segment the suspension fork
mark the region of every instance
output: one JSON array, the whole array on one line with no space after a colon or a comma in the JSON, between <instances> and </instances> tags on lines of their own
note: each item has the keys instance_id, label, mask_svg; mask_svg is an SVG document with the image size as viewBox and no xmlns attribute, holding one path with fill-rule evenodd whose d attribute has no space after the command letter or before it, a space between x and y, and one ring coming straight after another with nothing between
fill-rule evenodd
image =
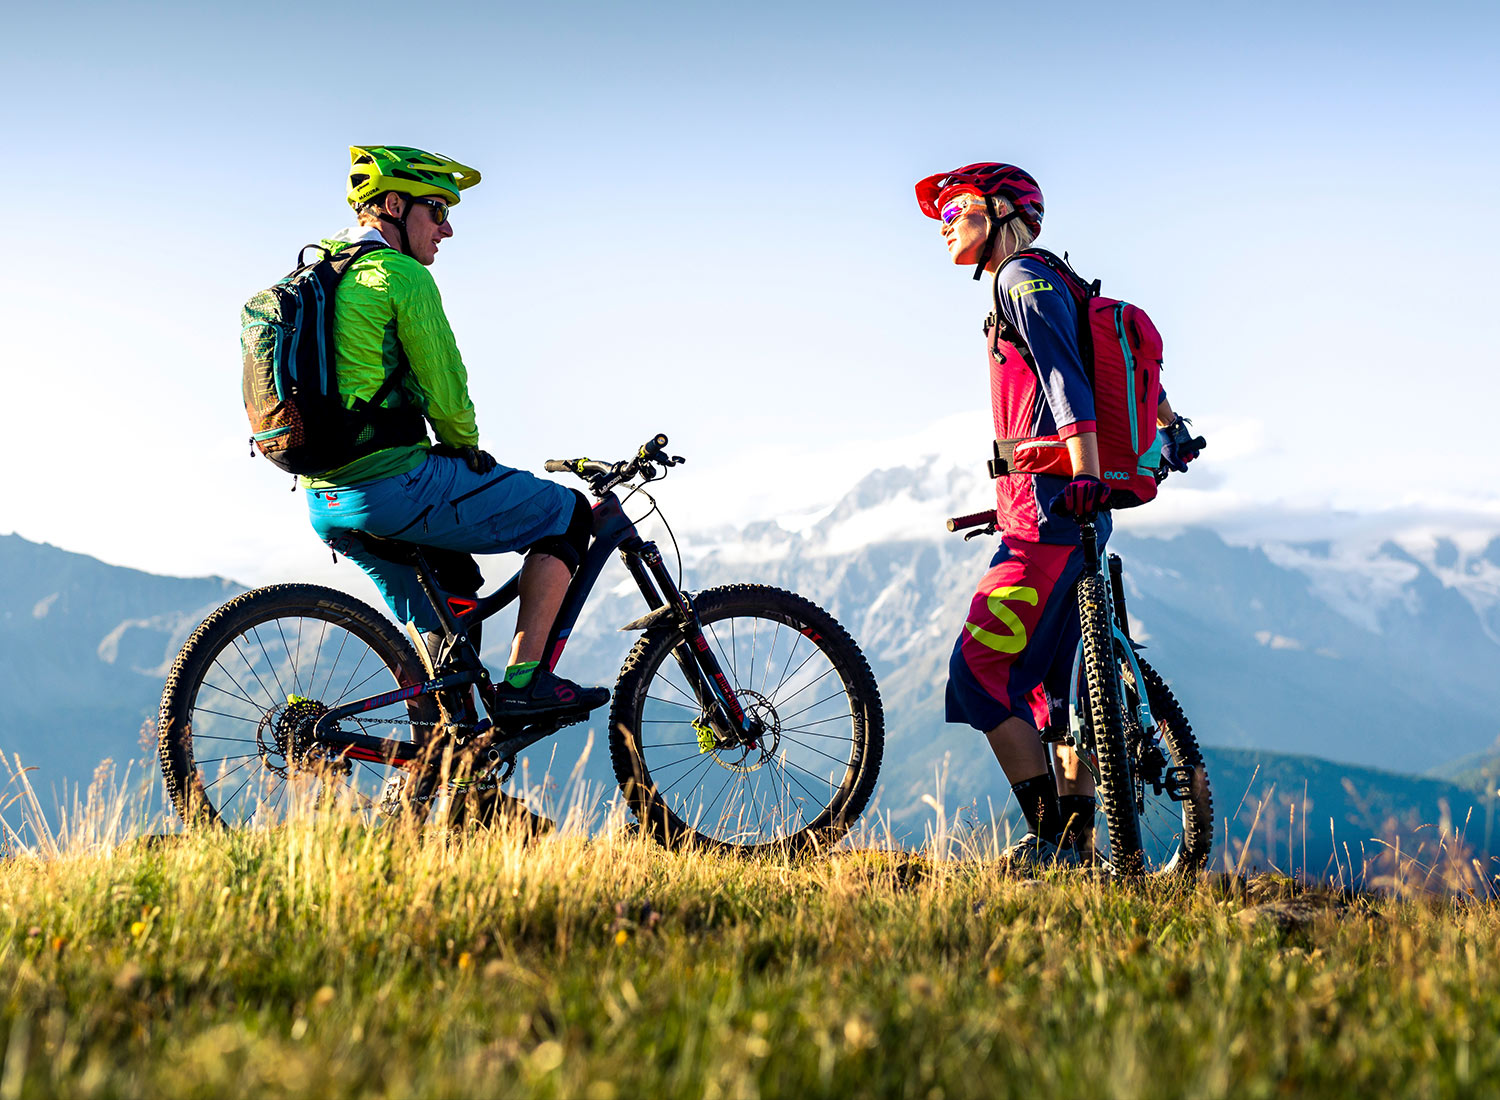
<instances>
[{"instance_id":1,"label":"suspension fork","mask_svg":"<svg viewBox=\"0 0 1500 1100\"><path fill-rule=\"evenodd\" d=\"M683 626L685 638L673 651L674 657L705 711L722 732L752 744L758 733L712 650L691 600L677 587L655 543L642 541L635 545L623 545L621 549L626 565L652 610L669 606Z\"/></svg>"}]
</instances>

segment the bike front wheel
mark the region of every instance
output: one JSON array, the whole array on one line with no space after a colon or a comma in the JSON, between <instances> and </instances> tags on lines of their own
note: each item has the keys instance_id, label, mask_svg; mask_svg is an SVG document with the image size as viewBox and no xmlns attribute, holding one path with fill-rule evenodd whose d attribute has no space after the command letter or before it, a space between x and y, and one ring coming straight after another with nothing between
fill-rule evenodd
<instances>
[{"instance_id":1,"label":"bike front wheel","mask_svg":"<svg viewBox=\"0 0 1500 1100\"><path fill-rule=\"evenodd\" d=\"M1131 773L1136 785L1137 815L1141 867L1148 873L1193 873L1206 867L1212 850L1213 814L1211 788L1203 757L1187 718L1169 688L1147 662L1137 657L1149 710L1156 724L1155 735L1142 729L1138 722L1127 722L1128 748L1131 758ZM1127 658L1118 654L1122 689L1128 714L1138 713L1142 689Z\"/></svg>"},{"instance_id":2,"label":"bike front wheel","mask_svg":"<svg viewBox=\"0 0 1500 1100\"><path fill-rule=\"evenodd\" d=\"M322 714L341 704L421 682L426 677L413 648L391 622L364 603L322 586L286 583L243 593L214 612L190 637L173 664L162 696L158 724L158 751L168 793L177 812L188 824L220 824L239 827L275 825L300 809L342 808L368 817L400 794L404 772L389 761L364 759L315 743L311 729ZM410 740L414 729L430 728L437 711L429 696L417 696L341 720L340 729L395 740Z\"/></svg>"},{"instance_id":3,"label":"bike front wheel","mask_svg":"<svg viewBox=\"0 0 1500 1100\"><path fill-rule=\"evenodd\" d=\"M1095 849L1119 875L1192 873L1205 867L1211 851L1213 826L1211 793L1202 756L1187 719L1169 689L1149 665L1127 651L1128 642L1115 633L1103 580L1089 575L1079 583L1080 626L1082 631L1085 714L1089 745L1099 774L1099 815L1104 828ZM1153 716L1154 729L1141 725L1143 711ZM1137 665L1145 684L1136 682Z\"/></svg>"},{"instance_id":4,"label":"bike front wheel","mask_svg":"<svg viewBox=\"0 0 1500 1100\"><path fill-rule=\"evenodd\" d=\"M735 851L799 850L835 842L845 834L868 803L876 781L883 748L883 713L875 680L855 641L830 614L798 595L766 586L736 585L707 590L693 598L703 634L746 712L759 720L764 732L754 744L727 744L715 736L680 622L653 627L635 644L622 669L611 710L611 757L626 803L652 836L668 847L695 843Z\"/></svg>"}]
</instances>

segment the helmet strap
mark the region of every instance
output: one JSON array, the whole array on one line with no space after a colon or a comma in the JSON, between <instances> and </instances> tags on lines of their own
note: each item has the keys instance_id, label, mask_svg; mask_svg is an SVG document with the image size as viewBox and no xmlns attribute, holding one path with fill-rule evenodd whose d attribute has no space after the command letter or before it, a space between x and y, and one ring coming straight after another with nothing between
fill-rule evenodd
<instances>
[{"instance_id":1,"label":"helmet strap","mask_svg":"<svg viewBox=\"0 0 1500 1100\"><path fill-rule=\"evenodd\" d=\"M403 197L404 206L403 213L398 217L391 215L385 211L383 204L378 208L376 215L379 220L396 225L401 241L401 252L411 257L412 253L410 247L407 225L407 218L414 204L407 198Z\"/></svg>"},{"instance_id":2,"label":"helmet strap","mask_svg":"<svg viewBox=\"0 0 1500 1100\"><path fill-rule=\"evenodd\" d=\"M972 278L975 282L980 279L992 255L1002 227L1020 216L1020 210L1017 208L1002 216L998 216L993 196L985 196L989 228L985 244L974 270Z\"/></svg>"}]
</instances>

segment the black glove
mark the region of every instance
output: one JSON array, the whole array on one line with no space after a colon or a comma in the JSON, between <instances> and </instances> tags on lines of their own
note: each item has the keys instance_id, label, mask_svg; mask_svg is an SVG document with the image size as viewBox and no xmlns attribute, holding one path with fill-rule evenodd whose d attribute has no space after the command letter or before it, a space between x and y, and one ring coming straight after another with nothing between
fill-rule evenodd
<instances>
[{"instance_id":1,"label":"black glove","mask_svg":"<svg viewBox=\"0 0 1500 1100\"><path fill-rule=\"evenodd\" d=\"M472 472L482 475L491 472L497 465L497 461L486 451L471 447L457 447L439 442L430 449L435 454L462 459Z\"/></svg>"},{"instance_id":2,"label":"black glove","mask_svg":"<svg viewBox=\"0 0 1500 1100\"><path fill-rule=\"evenodd\" d=\"M1161 457L1166 466L1179 473L1186 472L1189 463L1199 455L1199 450L1204 444L1202 440L1193 438L1187 426L1189 421L1178 414L1170 424L1158 429L1158 439L1161 443Z\"/></svg>"},{"instance_id":3,"label":"black glove","mask_svg":"<svg viewBox=\"0 0 1500 1100\"><path fill-rule=\"evenodd\" d=\"M486 451L475 448L462 448L462 456L470 469L477 474L486 474L494 470L498 462Z\"/></svg>"}]
</instances>

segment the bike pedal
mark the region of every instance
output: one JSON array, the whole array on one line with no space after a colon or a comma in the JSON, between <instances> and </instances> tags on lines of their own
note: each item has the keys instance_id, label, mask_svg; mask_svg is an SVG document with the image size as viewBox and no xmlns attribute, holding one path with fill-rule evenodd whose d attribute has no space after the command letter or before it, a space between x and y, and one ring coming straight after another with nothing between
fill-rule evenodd
<instances>
[{"instance_id":1,"label":"bike pedal","mask_svg":"<svg viewBox=\"0 0 1500 1100\"><path fill-rule=\"evenodd\" d=\"M1185 801L1192 797L1196 769L1186 766L1166 768L1164 776L1166 791L1170 798L1175 801Z\"/></svg>"}]
</instances>

